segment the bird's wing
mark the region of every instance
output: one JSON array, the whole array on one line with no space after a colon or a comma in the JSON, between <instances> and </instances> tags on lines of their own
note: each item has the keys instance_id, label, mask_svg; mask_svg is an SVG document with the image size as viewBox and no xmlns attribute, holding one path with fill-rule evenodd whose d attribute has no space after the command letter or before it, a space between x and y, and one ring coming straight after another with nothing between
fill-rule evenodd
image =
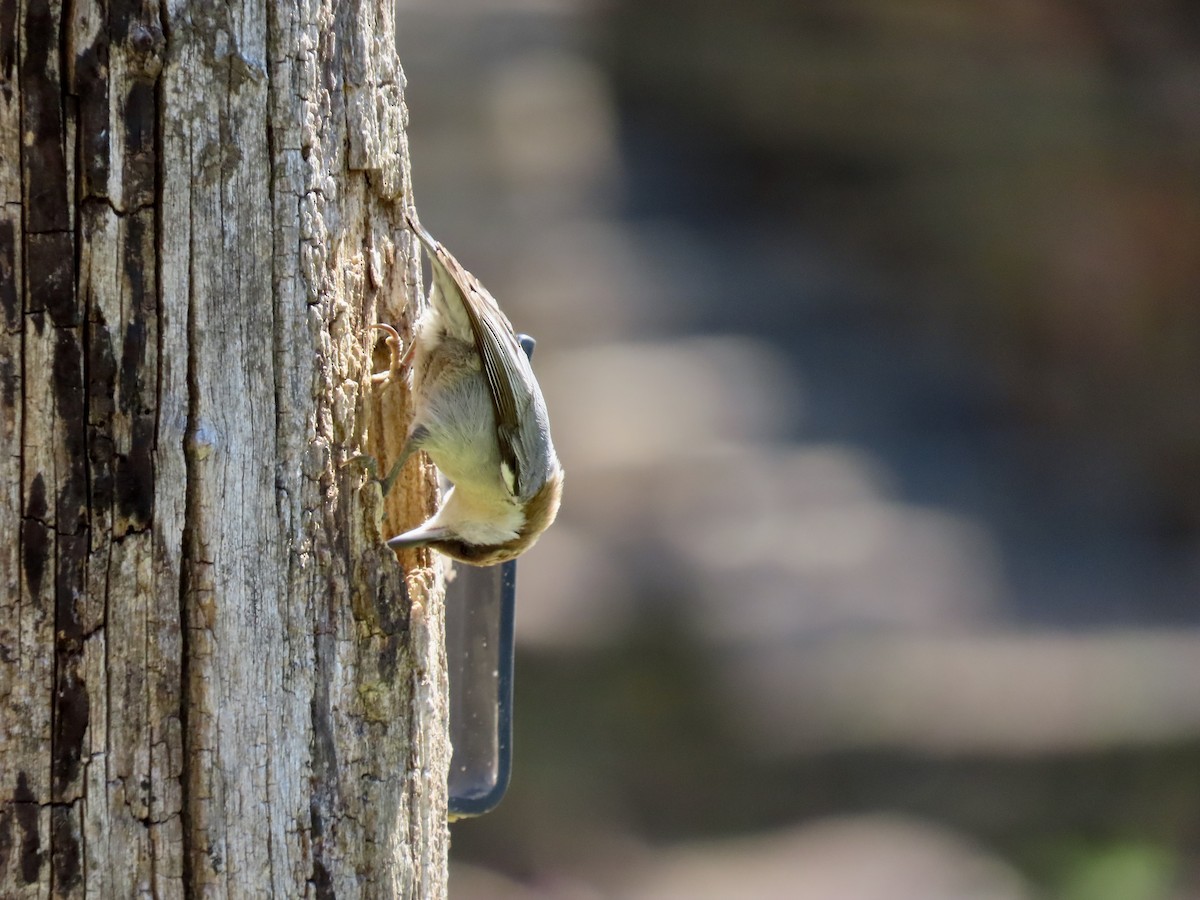
<instances>
[{"instance_id":1,"label":"bird's wing","mask_svg":"<svg viewBox=\"0 0 1200 900\"><path fill-rule=\"evenodd\" d=\"M470 325L488 387L495 415L501 461L511 475L510 486L516 496L523 496L528 473L523 471L521 460L528 457L522 450L529 437L523 433L522 422L527 422L529 407L538 388L528 361L512 326L488 291L410 214L407 221L427 249L433 265L441 267L457 288Z\"/></svg>"}]
</instances>

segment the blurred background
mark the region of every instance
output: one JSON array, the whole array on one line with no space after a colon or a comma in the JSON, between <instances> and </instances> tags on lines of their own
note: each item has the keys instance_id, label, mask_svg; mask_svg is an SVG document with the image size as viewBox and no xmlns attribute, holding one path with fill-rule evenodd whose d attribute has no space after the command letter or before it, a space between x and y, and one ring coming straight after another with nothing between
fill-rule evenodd
<instances>
[{"instance_id":1,"label":"blurred background","mask_svg":"<svg viewBox=\"0 0 1200 900\"><path fill-rule=\"evenodd\" d=\"M560 520L519 567L515 775L497 812L453 826L451 898L798 898L802 900L1178 900L1200 896L1200 15L1182 0L398 0L398 44L406 73L414 183L423 221L497 296L516 325L540 339L536 361L568 479Z\"/></svg>"}]
</instances>

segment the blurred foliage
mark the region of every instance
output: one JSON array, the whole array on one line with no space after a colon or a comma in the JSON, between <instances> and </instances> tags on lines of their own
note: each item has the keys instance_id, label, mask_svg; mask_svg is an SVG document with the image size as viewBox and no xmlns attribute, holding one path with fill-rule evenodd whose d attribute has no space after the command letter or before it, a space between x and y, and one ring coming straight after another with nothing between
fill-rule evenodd
<instances>
[{"instance_id":1,"label":"blurred foliage","mask_svg":"<svg viewBox=\"0 0 1200 900\"><path fill-rule=\"evenodd\" d=\"M1164 900L1175 896L1180 865L1178 856L1158 846L1136 841L1090 844L1073 841L1071 846L1059 847L1056 870L1050 880L1057 883L1056 896L1064 900Z\"/></svg>"}]
</instances>

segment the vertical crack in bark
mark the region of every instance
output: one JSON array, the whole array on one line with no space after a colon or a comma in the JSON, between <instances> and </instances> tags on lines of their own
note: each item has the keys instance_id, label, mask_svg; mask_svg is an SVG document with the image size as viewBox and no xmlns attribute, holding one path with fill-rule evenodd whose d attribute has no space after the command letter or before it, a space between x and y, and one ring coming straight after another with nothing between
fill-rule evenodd
<instances>
[{"instance_id":1,"label":"vertical crack in bark","mask_svg":"<svg viewBox=\"0 0 1200 900\"><path fill-rule=\"evenodd\" d=\"M78 143L81 137L78 97L70 97L68 72L70 48L68 30L73 4L72 0L64 0L60 32L60 84L65 136L69 104L74 106L76 147L64 147L64 154L74 151L76 159L74 184L68 186L74 206L73 291L80 314L80 337L82 376L80 388L82 397L83 469L87 527L83 533L88 536L93 518L93 482L88 443L91 418L90 364L91 340L87 304L81 293L81 279L84 225L82 180L80 170L83 160ZM80 815L76 853L73 867L67 853L62 860L55 846L57 828L51 827L52 857L57 863L52 868L52 881L62 880L65 888L87 883L87 829L83 823L87 792L86 762L84 762L84 776L79 787L79 798L69 809L78 808ZM81 551L81 600L87 589L87 569L92 541L85 537ZM77 666L83 667L83 642L86 638L81 635L79 644L75 649ZM108 698L110 670L105 666L105 720L107 725ZM84 758L83 747L86 724L79 734L80 758ZM107 621L108 592L106 588L104 600L106 625ZM90 709L90 701L85 683L82 694ZM69 820L65 830L70 837Z\"/></svg>"},{"instance_id":2,"label":"vertical crack in bark","mask_svg":"<svg viewBox=\"0 0 1200 900\"><path fill-rule=\"evenodd\" d=\"M158 4L159 26L163 36L163 66L155 82L153 102L155 111L154 142L154 228L156 304L155 312L158 323L156 334L156 370L154 428L156 448L162 425L164 356L164 241L164 205L165 181L164 164L166 104L165 97L166 69L170 55L170 38L168 18L164 0Z\"/></svg>"},{"instance_id":3,"label":"vertical crack in bark","mask_svg":"<svg viewBox=\"0 0 1200 900\"><path fill-rule=\"evenodd\" d=\"M271 368L275 417L273 451L274 467L272 481L277 521L286 521L289 526L281 548L287 561L287 590L283 598L284 607L289 608L292 600L290 588L293 583L291 567L293 556L289 516L285 519L281 495L283 479L280 470L283 447L280 437L282 422L284 379L279 343L282 339L281 292L278 267L275 177L276 150L272 126L273 66L273 46L272 15L266 15L264 71L266 76L264 134L267 156L267 188L271 255L270 266L272 364ZM271 710L267 709L263 720L265 756L265 772L268 867L272 885L276 884L276 862L272 814L271 719ZM280 847L280 856L286 861L286 847ZM285 627L282 637L286 641L289 631ZM286 816L285 810L280 808L280 816ZM269 669L263 676L270 679ZM289 655L285 649L283 659Z\"/></svg>"},{"instance_id":4,"label":"vertical crack in bark","mask_svg":"<svg viewBox=\"0 0 1200 900\"><path fill-rule=\"evenodd\" d=\"M199 555L196 539L198 508L195 448L199 426L199 392L195 344L196 314L194 303L194 211L189 191L188 216L189 221L188 272L188 288L186 300L186 349L187 417L183 435L183 453L185 473L184 507L180 579L180 717L182 737L181 784L182 850L182 884L184 896L194 896L194 830L196 826L192 816L193 755L196 751L190 720L192 665L191 607ZM189 165L195 163L189 153Z\"/></svg>"},{"instance_id":5,"label":"vertical crack in bark","mask_svg":"<svg viewBox=\"0 0 1200 900\"><path fill-rule=\"evenodd\" d=\"M331 870L327 858L327 846L336 843L336 821L333 817L337 783L337 757L329 695L331 658L335 651L334 626L328 608L329 598L336 594L331 590L318 615L314 637L314 687L312 699L312 741L313 791L310 803L312 862L312 882L317 900L331 900L334 896Z\"/></svg>"},{"instance_id":6,"label":"vertical crack in bark","mask_svg":"<svg viewBox=\"0 0 1200 900\"><path fill-rule=\"evenodd\" d=\"M151 454L151 465L154 470L154 485L158 484L159 477L156 462L159 437L162 433L164 353L165 309L164 286L164 207L165 90L166 70L170 54L170 39L165 0L157 5L158 24L162 37L162 66L155 81L152 100L155 117L153 132L154 169L153 204L156 333L153 435L154 449ZM186 623L181 610L179 683L175 686L178 692L181 718L186 708ZM152 832L149 842L152 886L155 893L160 889L159 878L158 842ZM181 813L186 809L186 771L180 771ZM186 819L183 819L183 874L187 873L187 838ZM151 731L150 769L153 778L154 735ZM167 539L160 529L154 527L152 540ZM165 729L158 739L170 746L169 729ZM158 788L162 797L169 796L169 788L165 785ZM181 727L181 746L186 740L186 722ZM170 814L170 809L162 808L161 813L164 819ZM183 563L185 556L180 553L181 572L186 570ZM163 773L164 780L172 778L169 770ZM149 809L153 819L153 800ZM186 766L186 752L182 764Z\"/></svg>"},{"instance_id":7,"label":"vertical crack in bark","mask_svg":"<svg viewBox=\"0 0 1200 900\"><path fill-rule=\"evenodd\" d=\"M28 385L25 376L28 356L26 334L29 312L29 301L23 280L27 264L27 255L25 251L25 236L27 229L26 205L23 201L20 205L20 231L14 242L14 254L21 254L20 272L22 277L15 286L19 299L20 316L17 325L19 332L19 364L22 413L19 428L19 468L20 486L18 496L20 510L27 510L29 498L26 493L26 456L28 420L26 413L28 406ZM20 30L16 25L17 10L13 9L13 57L9 62L14 71L4 73L15 80L18 105L17 122L23 122L25 115L23 73L19 61L23 50ZM18 577L17 620L17 634L24 634L23 612L25 603L25 580ZM18 536L18 559L26 559L27 551L24 520ZM17 140L18 172L24 172L26 164L24 140Z\"/></svg>"}]
</instances>

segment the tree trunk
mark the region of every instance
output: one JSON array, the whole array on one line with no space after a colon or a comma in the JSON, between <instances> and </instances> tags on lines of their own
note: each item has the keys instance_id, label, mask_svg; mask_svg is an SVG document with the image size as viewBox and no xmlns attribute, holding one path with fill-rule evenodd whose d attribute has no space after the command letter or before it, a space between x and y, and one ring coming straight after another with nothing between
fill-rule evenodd
<instances>
[{"instance_id":1,"label":"tree trunk","mask_svg":"<svg viewBox=\"0 0 1200 900\"><path fill-rule=\"evenodd\" d=\"M402 221L409 190L403 87L390 0L194 4L183 0L0 0L0 652L0 896L440 897L445 891L447 758L442 583L427 554L414 554L404 570L380 539L429 512L436 484L416 465L384 503L349 456L363 449L388 462L407 399L402 387L371 391L371 321L397 321L418 289L420 269Z\"/></svg>"}]
</instances>

